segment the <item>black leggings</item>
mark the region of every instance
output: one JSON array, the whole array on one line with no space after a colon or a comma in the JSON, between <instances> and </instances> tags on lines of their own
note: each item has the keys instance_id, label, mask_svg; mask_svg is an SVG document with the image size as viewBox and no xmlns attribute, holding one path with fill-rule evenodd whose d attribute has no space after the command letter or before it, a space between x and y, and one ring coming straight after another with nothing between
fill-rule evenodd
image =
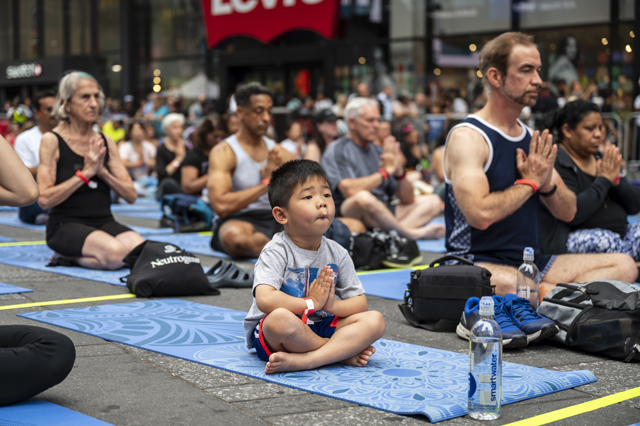
<instances>
[{"instance_id":1,"label":"black leggings","mask_svg":"<svg viewBox=\"0 0 640 426\"><path fill-rule=\"evenodd\" d=\"M17 325L0 326L0 406L16 403L37 395L47 389L60 383L67 377L73 366L76 354L74 345L68 337L57 332L40 327Z\"/></svg>"}]
</instances>

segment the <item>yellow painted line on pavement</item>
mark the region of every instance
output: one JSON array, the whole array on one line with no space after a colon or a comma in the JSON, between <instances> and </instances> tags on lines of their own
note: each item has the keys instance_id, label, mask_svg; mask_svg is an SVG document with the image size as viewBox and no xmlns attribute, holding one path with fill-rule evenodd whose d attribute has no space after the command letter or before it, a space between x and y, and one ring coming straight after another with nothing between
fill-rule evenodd
<instances>
[{"instance_id":1,"label":"yellow painted line on pavement","mask_svg":"<svg viewBox=\"0 0 640 426\"><path fill-rule=\"evenodd\" d=\"M2 306L0 306L0 310L6 310L22 308L46 306L88 302L99 301L112 300L130 298L136 297L136 294L123 294L121 295L115 295L94 297L60 300L39 302Z\"/></svg>"},{"instance_id":2,"label":"yellow painted line on pavement","mask_svg":"<svg viewBox=\"0 0 640 426\"><path fill-rule=\"evenodd\" d=\"M197 235L200 236L211 236L214 234L210 231L206 231L204 232L198 232Z\"/></svg>"},{"instance_id":3,"label":"yellow painted line on pavement","mask_svg":"<svg viewBox=\"0 0 640 426\"><path fill-rule=\"evenodd\" d=\"M46 244L46 241L24 241L20 242L10 242L0 243L0 247L5 246L16 246L37 245L42 245Z\"/></svg>"},{"instance_id":4,"label":"yellow painted line on pavement","mask_svg":"<svg viewBox=\"0 0 640 426\"><path fill-rule=\"evenodd\" d=\"M429 268L429 265L417 265L419 266L414 266L399 268L394 268L384 269L378 270L364 271L357 272L357 275L367 275L372 274L383 273L394 272L399 270L412 269L416 270Z\"/></svg>"},{"instance_id":5,"label":"yellow painted line on pavement","mask_svg":"<svg viewBox=\"0 0 640 426\"><path fill-rule=\"evenodd\" d=\"M640 397L640 386L626 391L614 394L608 396L569 407L508 424L507 426L536 426L543 425L581 414L592 411L628 400L633 398Z\"/></svg>"}]
</instances>

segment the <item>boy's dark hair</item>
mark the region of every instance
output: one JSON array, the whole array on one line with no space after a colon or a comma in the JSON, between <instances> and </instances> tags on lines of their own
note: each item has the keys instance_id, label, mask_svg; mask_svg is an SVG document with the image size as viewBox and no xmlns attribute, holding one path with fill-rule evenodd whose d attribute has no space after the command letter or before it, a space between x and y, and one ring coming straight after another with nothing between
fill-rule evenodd
<instances>
[{"instance_id":1,"label":"boy's dark hair","mask_svg":"<svg viewBox=\"0 0 640 426\"><path fill-rule=\"evenodd\" d=\"M236 91L235 96L236 104L241 107L245 108L250 105L251 96L258 95L267 95L273 99L271 91L264 86L257 82L252 82L243 86L238 90Z\"/></svg>"},{"instance_id":2,"label":"boy's dark hair","mask_svg":"<svg viewBox=\"0 0 640 426\"><path fill-rule=\"evenodd\" d=\"M40 103L41 99L49 97L53 97L55 99L57 95L55 91L49 90L45 90L47 91L41 91L37 93L36 94L33 100L33 106L35 110L39 110L40 108Z\"/></svg>"},{"instance_id":3,"label":"boy's dark hair","mask_svg":"<svg viewBox=\"0 0 640 426\"><path fill-rule=\"evenodd\" d=\"M296 185L304 183L314 177L319 177L328 181L325 171L320 164L315 161L303 159L301 160L294 160L287 162L272 173L268 190L269 201L272 208L277 207L282 207L287 208L294 189Z\"/></svg>"}]
</instances>

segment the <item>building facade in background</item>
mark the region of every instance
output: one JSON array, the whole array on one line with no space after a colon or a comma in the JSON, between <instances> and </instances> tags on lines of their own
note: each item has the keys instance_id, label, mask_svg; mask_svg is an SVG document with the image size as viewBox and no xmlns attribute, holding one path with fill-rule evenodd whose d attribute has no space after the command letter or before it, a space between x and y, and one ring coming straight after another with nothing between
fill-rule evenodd
<instances>
[{"instance_id":1,"label":"building facade in background","mask_svg":"<svg viewBox=\"0 0 640 426\"><path fill-rule=\"evenodd\" d=\"M351 93L359 81L367 81L375 92L390 83L398 90L437 92L456 88L466 95L479 83L478 53L486 41L505 31L520 30L534 35L542 55L545 79L563 78L569 85L574 78L584 84L609 85L621 94L636 91L639 67L634 65L635 35L634 30L635 0L232 0L0 0L0 102L18 96L27 97L42 89L54 87L65 69L79 69L95 74L109 95L121 99L129 93L140 100L154 91L184 90L183 97L192 98L199 91L219 100L220 110L240 82L258 80L274 90L282 101L293 95L314 97L320 92L334 99L338 93ZM262 19L260 13L323 3L336 2L332 36L328 38L304 27L304 20L286 15L290 30L265 42L247 35L228 35L209 48L206 23L215 9L217 22L226 19L242 33L244 16L252 29L257 26L274 27L280 24L272 18Z\"/></svg>"}]
</instances>

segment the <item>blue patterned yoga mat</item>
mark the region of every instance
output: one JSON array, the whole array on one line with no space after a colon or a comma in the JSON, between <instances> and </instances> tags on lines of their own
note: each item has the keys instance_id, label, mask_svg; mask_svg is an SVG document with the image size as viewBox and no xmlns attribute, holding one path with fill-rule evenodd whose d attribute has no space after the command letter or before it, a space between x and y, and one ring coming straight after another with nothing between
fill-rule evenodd
<instances>
[{"instance_id":1,"label":"blue patterned yoga mat","mask_svg":"<svg viewBox=\"0 0 640 426\"><path fill-rule=\"evenodd\" d=\"M267 375L263 371L266 364L246 349L242 321L247 313L175 299L161 300L28 313L20 316L133 346L261 379L310 392L399 414L424 414L432 421L440 421L466 414L468 385L468 356L451 352L382 339L375 344L377 351L365 368L334 365L308 371ZM558 372L510 363L503 363L503 405L593 382L597 378L589 371Z\"/></svg>"},{"instance_id":2,"label":"blue patterned yoga mat","mask_svg":"<svg viewBox=\"0 0 640 426\"><path fill-rule=\"evenodd\" d=\"M66 267L62 266L52 267L47 267L53 251L43 244L36 245L6 246L0 247L0 263L64 275L112 284L120 286L126 286L126 284L120 282L119 278L128 275L130 271L126 268L116 271L103 271L87 269L80 267Z\"/></svg>"},{"instance_id":3,"label":"blue patterned yoga mat","mask_svg":"<svg viewBox=\"0 0 640 426\"><path fill-rule=\"evenodd\" d=\"M386 271L368 272L357 273L367 296L376 296L396 300L403 300L405 291L410 280L410 275L413 270L412 268L400 269Z\"/></svg>"},{"instance_id":4,"label":"blue patterned yoga mat","mask_svg":"<svg viewBox=\"0 0 640 426\"><path fill-rule=\"evenodd\" d=\"M0 215L0 225L7 225L9 226L36 230L44 232L46 231L46 225L40 225L28 224L21 221L20 220L17 215ZM155 234L174 233L173 229L167 228L153 228L136 226L126 225L130 228L141 235Z\"/></svg>"},{"instance_id":5,"label":"blue patterned yoga mat","mask_svg":"<svg viewBox=\"0 0 640 426\"><path fill-rule=\"evenodd\" d=\"M232 258L224 252L215 251L210 247L211 237L210 233L205 233L208 235L202 235L199 233L182 233L178 234L158 235L145 235L146 239L169 243L177 246L192 253L228 259ZM258 259L241 259L243 260L252 262L256 262Z\"/></svg>"},{"instance_id":6,"label":"blue patterned yoga mat","mask_svg":"<svg viewBox=\"0 0 640 426\"><path fill-rule=\"evenodd\" d=\"M12 238L1 236L0 236L0 243L7 242L13 242L18 241L14 238Z\"/></svg>"},{"instance_id":7,"label":"blue patterned yoga mat","mask_svg":"<svg viewBox=\"0 0 640 426\"><path fill-rule=\"evenodd\" d=\"M19 210L19 208L18 207L8 206L0 206L0 212L14 212Z\"/></svg>"},{"instance_id":8,"label":"blue patterned yoga mat","mask_svg":"<svg viewBox=\"0 0 640 426\"><path fill-rule=\"evenodd\" d=\"M37 398L33 398L24 402L7 406L0 407L0 425L49 426L109 426L110 424L105 422L57 405Z\"/></svg>"},{"instance_id":9,"label":"blue patterned yoga mat","mask_svg":"<svg viewBox=\"0 0 640 426\"><path fill-rule=\"evenodd\" d=\"M5 294L24 293L33 292L33 290L13 285L4 283L0 283L0 294Z\"/></svg>"}]
</instances>

